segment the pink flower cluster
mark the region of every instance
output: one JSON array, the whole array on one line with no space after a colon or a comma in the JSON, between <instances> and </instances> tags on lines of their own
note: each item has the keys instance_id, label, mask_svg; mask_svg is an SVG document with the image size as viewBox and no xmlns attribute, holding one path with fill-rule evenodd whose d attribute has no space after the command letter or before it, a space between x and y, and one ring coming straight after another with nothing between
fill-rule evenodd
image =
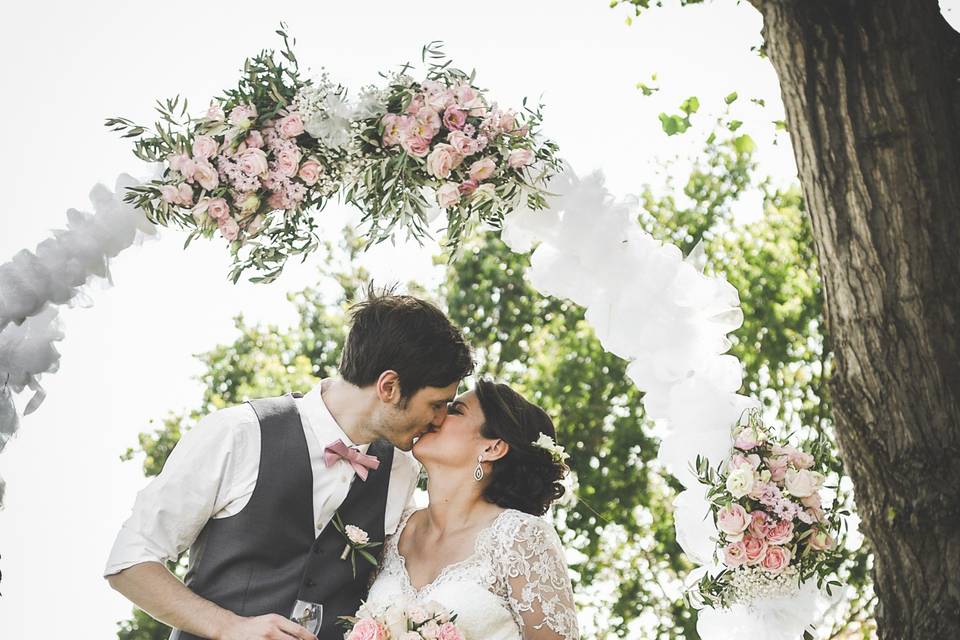
<instances>
[{"instance_id":1,"label":"pink flower cluster","mask_svg":"<svg viewBox=\"0 0 960 640\"><path fill-rule=\"evenodd\" d=\"M345 636L345 640L465 640L463 633L455 623L456 616L434 601L424 603L412 602L399 602L393 603L374 613L364 604L357 613L357 619Z\"/></svg>"},{"instance_id":2,"label":"pink flower cluster","mask_svg":"<svg viewBox=\"0 0 960 640\"><path fill-rule=\"evenodd\" d=\"M732 570L744 566L758 567L775 575L797 562L807 547L813 552L829 550L834 545L819 493L825 477L812 469L816 461L812 455L793 447L769 442L765 432L755 424L740 428L735 435L734 451L727 464L721 492L723 506L716 511L716 524L720 532L723 563Z\"/></svg>"},{"instance_id":3,"label":"pink flower cluster","mask_svg":"<svg viewBox=\"0 0 960 640\"><path fill-rule=\"evenodd\" d=\"M278 118L258 122L257 106L250 104L238 104L226 115L218 104L213 103L208 111L200 134L194 136L189 151L172 154L166 158L174 177L159 188L161 198L169 204L189 209L198 225L215 224L225 238L232 241L238 238L243 230L253 235L263 224L264 215L271 210L293 210L300 207L324 172L324 167L316 158L310 157L296 140L304 132L304 121L298 112L289 109Z\"/></svg>"},{"instance_id":4,"label":"pink flower cluster","mask_svg":"<svg viewBox=\"0 0 960 640\"><path fill-rule=\"evenodd\" d=\"M533 163L536 157L528 139L529 127L520 125L514 112L500 110L496 105L488 106L482 94L472 86L462 82L449 86L440 82L428 80L423 83L403 113L387 113L381 119L382 135L381 142L385 148L396 147L413 157L424 159L424 169L429 179L436 181L437 203L444 208L455 206L461 199L477 192L493 195L494 180L506 170L519 170Z\"/></svg>"}]
</instances>

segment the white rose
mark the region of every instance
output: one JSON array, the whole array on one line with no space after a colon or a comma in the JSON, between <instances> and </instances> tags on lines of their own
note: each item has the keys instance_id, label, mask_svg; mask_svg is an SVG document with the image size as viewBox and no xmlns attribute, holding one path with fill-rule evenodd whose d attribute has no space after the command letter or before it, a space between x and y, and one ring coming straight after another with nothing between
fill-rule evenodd
<instances>
[{"instance_id":1,"label":"white rose","mask_svg":"<svg viewBox=\"0 0 960 640\"><path fill-rule=\"evenodd\" d=\"M436 196L439 206L443 208L448 208L458 203L460 199L459 184L452 182L448 182L441 186L437 191Z\"/></svg>"},{"instance_id":2,"label":"white rose","mask_svg":"<svg viewBox=\"0 0 960 640\"><path fill-rule=\"evenodd\" d=\"M822 484L824 479L822 474L804 469L800 470L788 469L785 475L785 487L787 492L792 495L799 498L808 497L817 492Z\"/></svg>"},{"instance_id":3,"label":"white rose","mask_svg":"<svg viewBox=\"0 0 960 640\"><path fill-rule=\"evenodd\" d=\"M754 481L754 474L752 469L748 467L742 467L728 474L726 482L726 488L734 497L739 498L745 496L753 489Z\"/></svg>"},{"instance_id":4,"label":"white rose","mask_svg":"<svg viewBox=\"0 0 960 640\"><path fill-rule=\"evenodd\" d=\"M347 525L345 528L345 532L348 538L353 544L360 545L367 544L369 541L369 535L362 529L353 525Z\"/></svg>"}]
</instances>

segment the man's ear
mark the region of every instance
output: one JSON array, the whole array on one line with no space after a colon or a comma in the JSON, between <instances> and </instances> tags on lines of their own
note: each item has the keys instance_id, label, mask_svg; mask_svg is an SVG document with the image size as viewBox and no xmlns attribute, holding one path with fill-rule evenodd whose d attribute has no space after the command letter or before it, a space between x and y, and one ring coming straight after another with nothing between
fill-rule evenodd
<instances>
[{"instance_id":1,"label":"man's ear","mask_svg":"<svg viewBox=\"0 0 960 640\"><path fill-rule=\"evenodd\" d=\"M401 397L401 391L400 387L399 376L396 371L390 370L386 370L380 374L376 384L376 389L379 399L383 402L393 405L397 404Z\"/></svg>"},{"instance_id":2,"label":"man's ear","mask_svg":"<svg viewBox=\"0 0 960 640\"><path fill-rule=\"evenodd\" d=\"M484 450L484 457L485 461L493 462L506 456L510 449L510 445L505 441L501 439L497 439Z\"/></svg>"}]
</instances>

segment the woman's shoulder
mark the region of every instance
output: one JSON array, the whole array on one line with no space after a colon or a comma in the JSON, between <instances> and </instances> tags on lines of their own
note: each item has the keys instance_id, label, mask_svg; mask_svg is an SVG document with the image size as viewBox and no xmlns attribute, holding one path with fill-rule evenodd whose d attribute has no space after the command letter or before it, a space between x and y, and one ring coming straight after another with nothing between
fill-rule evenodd
<instances>
[{"instance_id":1,"label":"woman's shoulder","mask_svg":"<svg viewBox=\"0 0 960 640\"><path fill-rule=\"evenodd\" d=\"M505 509L498 516L492 528L497 533L496 537L500 542L513 547L532 542L540 543L546 540L552 541L558 537L555 529L552 523L540 516L514 509Z\"/></svg>"}]
</instances>

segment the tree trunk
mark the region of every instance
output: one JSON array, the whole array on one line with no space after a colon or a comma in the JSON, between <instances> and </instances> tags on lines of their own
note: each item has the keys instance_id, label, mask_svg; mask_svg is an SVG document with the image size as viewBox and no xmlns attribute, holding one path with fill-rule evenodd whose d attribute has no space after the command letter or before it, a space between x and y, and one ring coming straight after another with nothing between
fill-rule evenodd
<instances>
[{"instance_id":1,"label":"tree trunk","mask_svg":"<svg viewBox=\"0 0 960 640\"><path fill-rule=\"evenodd\" d=\"M891 640L960 638L960 282L960 35L944 21L936 0L750 0L763 13L765 47L779 77L804 194L811 217L825 294L826 320L837 362L831 385L838 443L847 469L854 482L862 527L875 553L874 580L879 602L877 617L880 637Z\"/></svg>"}]
</instances>

